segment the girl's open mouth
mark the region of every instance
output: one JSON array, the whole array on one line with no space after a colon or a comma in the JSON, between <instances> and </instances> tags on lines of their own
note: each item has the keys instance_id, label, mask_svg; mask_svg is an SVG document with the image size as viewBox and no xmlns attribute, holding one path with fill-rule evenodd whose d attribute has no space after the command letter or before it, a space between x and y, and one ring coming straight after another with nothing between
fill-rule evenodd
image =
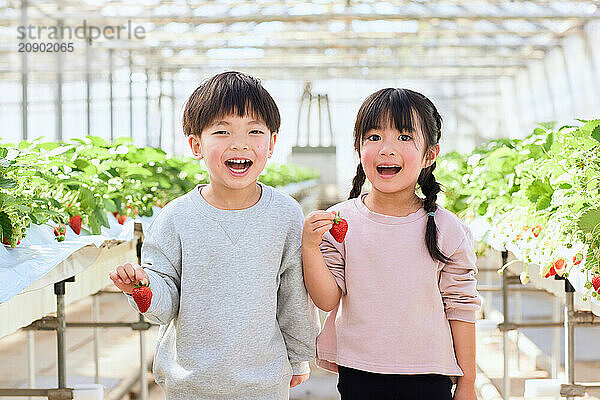
<instances>
[{"instance_id":1,"label":"girl's open mouth","mask_svg":"<svg viewBox=\"0 0 600 400\"><path fill-rule=\"evenodd\" d=\"M253 163L250 159L230 159L225 161L225 164L229 171L235 176L242 176L246 174Z\"/></svg>"},{"instance_id":2,"label":"girl's open mouth","mask_svg":"<svg viewBox=\"0 0 600 400\"><path fill-rule=\"evenodd\" d=\"M395 165L381 165L376 167L378 174L384 177L392 177L399 173L401 171L402 167Z\"/></svg>"}]
</instances>

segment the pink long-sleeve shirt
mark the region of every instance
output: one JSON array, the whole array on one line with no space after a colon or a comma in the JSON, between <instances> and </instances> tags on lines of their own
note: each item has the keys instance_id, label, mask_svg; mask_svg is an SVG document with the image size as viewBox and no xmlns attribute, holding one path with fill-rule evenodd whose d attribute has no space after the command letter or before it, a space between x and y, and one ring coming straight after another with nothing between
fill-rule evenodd
<instances>
[{"instance_id":1,"label":"pink long-sleeve shirt","mask_svg":"<svg viewBox=\"0 0 600 400\"><path fill-rule=\"evenodd\" d=\"M348 200L331 207L329 211L340 211L350 227L342 244L335 241L329 232L325 233L320 248L327 266L334 276L342 292L340 304L327 315L323 329L317 339L317 365L337 373L337 364L369 372L399 374L425 374L436 373L450 376L454 383L463 373L456 360L449 320L475 322L475 314L482 302L476 290L475 275L477 271L472 235L468 227L450 211L438 206L435 216L438 233L438 245L443 254L452 258L452 263L442 263L430 258L424 238L428 216L423 208L405 217L397 217L376 213L367 208L360 197Z\"/></svg>"}]
</instances>

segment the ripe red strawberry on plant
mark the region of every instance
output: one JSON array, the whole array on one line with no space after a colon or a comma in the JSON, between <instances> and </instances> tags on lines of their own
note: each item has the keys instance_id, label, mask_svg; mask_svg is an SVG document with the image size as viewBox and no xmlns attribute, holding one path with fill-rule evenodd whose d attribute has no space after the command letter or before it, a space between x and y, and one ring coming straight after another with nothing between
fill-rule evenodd
<instances>
[{"instance_id":1,"label":"ripe red strawberry on plant","mask_svg":"<svg viewBox=\"0 0 600 400\"><path fill-rule=\"evenodd\" d=\"M61 223L54 227L54 232L57 241L61 242L65 240L66 228L66 226L65 225Z\"/></svg>"},{"instance_id":2,"label":"ripe red strawberry on plant","mask_svg":"<svg viewBox=\"0 0 600 400\"><path fill-rule=\"evenodd\" d=\"M149 286L149 283L145 284L140 280L134 287L132 291L132 296L138 307L141 313L145 313L150 306L152 297L152 292Z\"/></svg>"},{"instance_id":3,"label":"ripe red strawberry on plant","mask_svg":"<svg viewBox=\"0 0 600 400\"><path fill-rule=\"evenodd\" d=\"M600 275L594 275L591 280L591 282L594 288L594 290L600 293L599 291L600 285Z\"/></svg>"},{"instance_id":4,"label":"ripe red strawberry on plant","mask_svg":"<svg viewBox=\"0 0 600 400\"><path fill-rule=\"evenodd\" d=\"M127 218L127 216L125 215L118 215L117 218L117 222L122 225L124 224Z\"/></svg>"},{"instance_id":5,"label":"ripe red strawberry on plant","mask_svg":"<svg viewBox=\"0 0 600 400\"><path fill-rule=\"evenodd\" d=\"M560 276L562 276L565 270L566 266L566 260L565 262L564 258L558 258L553 264L553 268L556 274L557 274Z\"/></svg>"},{"instance_id":6,"label":"ripe red strawberry on plant","mask_svg":"<svg viewBox=\"0 0 600 400\"><path fill-rule=\"evenodd\" d=\"M581 253L577 253L573 258L573 264L576 265L580 264L582 262L583 258L583 254Z\"/></svg>"},{"instance_id":7,"label":"ripe red strawberry on plant","mask_svg":"<svg viewBox=\"0 0 600 400\"><path fill-rule=\"evenodd\" d=\"M348 224L346 220L342 217L340 212L338 212L336 217L333 221L333 226L329 231L337 242L342 243L346 235L348 228Z\"/></svg>"},{"instance_id":8,"label":"ripe red strawberry on plant","mask_svg":"<svg viewBox=\"0 0 600 400\"><path fill-rule=\"evenodd\" d=\"M69 223L74 232L78 235L80 234L81 230L81 226L82 220L80 215L74 215L69 219Z\"/></svg>"}]
</instances>

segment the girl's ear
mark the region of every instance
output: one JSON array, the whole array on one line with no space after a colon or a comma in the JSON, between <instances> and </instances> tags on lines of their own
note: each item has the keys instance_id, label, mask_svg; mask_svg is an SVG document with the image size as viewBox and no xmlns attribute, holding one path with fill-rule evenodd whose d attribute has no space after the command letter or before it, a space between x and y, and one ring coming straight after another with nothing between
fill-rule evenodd
<instances>
[{"instance_id":1,"label":"girl's ear","mask_svg":"<svg viewBox=\"0 0 600 400\"><path fill-rule=\"evenodd\" d=\"M189 144L194 158L198 160L199 160L203 159L202 148L200 140L200 138L193 134L188 137Z\"/></svg>"},{"instance_id":2,"label":"girl's ear","mask_svg":"<svg viewBox=\"0 0 600 400\"><path fill-rule=\"evenodd\" d=\"M427 168L433 164L436 160L438 156L440 151L440 147L439 144L434 144L428 149L427 154L426 160L424 169L425 168Z\"/></svg>"}]
</instances>

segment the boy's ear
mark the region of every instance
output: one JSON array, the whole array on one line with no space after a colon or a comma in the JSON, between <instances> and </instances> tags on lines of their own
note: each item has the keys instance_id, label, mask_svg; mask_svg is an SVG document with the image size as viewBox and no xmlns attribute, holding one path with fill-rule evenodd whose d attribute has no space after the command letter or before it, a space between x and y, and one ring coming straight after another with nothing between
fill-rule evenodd
<instances>
[{"instance_id":1,"label":"boy's ear","mask_svg":"<svg viewBox=\"0 0 600 400\"><path fill-rule=\"evenodd\" d=\"M188 138L188 139L192 153L194 158L200 161L203 157L200 139L198 136L191 134Z\"/></svg>"},{"instance_id":2,"label":"boy's ear","mask_svg":"<svg viewBox=\"0 0 600 400\"><path fill-rule=\"evenodd\" d=\"M269 149L268 158L271 158L274 148L277 138L277 132L272 132L271 135L269 145Z\"/></svg>"},{"instance_id":3,"label":"boy's ear","mask_svg":"<svg viewBox=\"0 0 600 400\"><path fill-rule=\"evenodd\" d=\"M439 144L433 144L435 145L431 146L427 152L427 159L426 161L425 168L427 168L433 164L436 160L438 156L440 151L440 147Z\"/></svg>"}]
</instances>

